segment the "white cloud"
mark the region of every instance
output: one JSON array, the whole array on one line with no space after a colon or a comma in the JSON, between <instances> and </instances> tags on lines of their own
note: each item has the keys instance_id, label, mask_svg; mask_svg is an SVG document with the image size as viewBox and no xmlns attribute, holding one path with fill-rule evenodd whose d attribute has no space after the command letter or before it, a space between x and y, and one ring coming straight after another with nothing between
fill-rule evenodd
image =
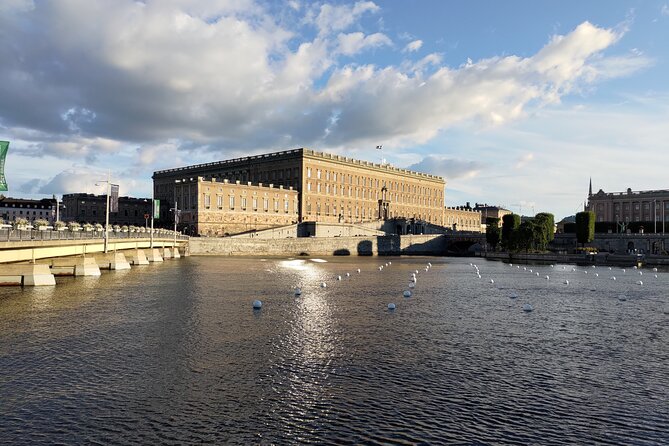
<instances>
[{"instance_id":1,"label":"white cloud","mask_svg":"<svg viewBox=\"0 0 669 446\"><path fill-rule=\"evenodd\" d=\"M338 35L338 47L337 52L346 55L354 55L366 49L384 46L388 46L392 44L391 40L385 35L381 33L377 33L366 36L361 32L353 32L355 33L341 34Z\"/></svg>"},{"instance_id":2,"label":"white cloud","mask_svg":"<svg viewBox=\"0 0 669 446\"><path fill-rule=\"evenodd\" d=\"M669 4L663 4L660 11L662 16L669 16Z\"/></svg>"},{"instance_id":3,"label":"white cloud","mask_svg":"<svg viewBox=\"0 0 669 446\"><path fill-rule=\"evenodd\" d=\"M417 51L421 48L423 44L422 40L418 39L413 41L409 43L404 47L403 52L413 52Z\"/></svg>"},{"instance_id":4,"label":"white cloud","mask_svg":"<svg viewBox=\"0 0 669 446\"><path fill-rule=\"evenodd\" d=\"M321 34L326 34L345 30L353 24L364 14L368 12L378 12L380 8L373 1L359 1L352 5L342 4L344 5L334 5L326 3L315 7L307 18L308 22L314 24L318 29Z\"/></svg>"},{"instance_id":5,"label":"white cloud","mask_svg":"<svg viewBox=\"0 0 669 446\"><path fill-rule=\"evenodd\" d=\"M534 158L534 154L532 153L527 153L523 155L517 160L517 161L515 165L515 169L521 169L528 165Z\"/></svg>"},{"instance_id":6,"label":"white cloud","mask_svg":"<svg viewBox=\"0 0 669 446\"><path fill-rule=\"evenodd\" d=\"M407 169L428 173L445 177L447 181L459 178L472 178L478 175L484 165L477 161L464 160L445 157L444 156L428 155L419 162L408 166Z\"/></svg>"}]
</instances>

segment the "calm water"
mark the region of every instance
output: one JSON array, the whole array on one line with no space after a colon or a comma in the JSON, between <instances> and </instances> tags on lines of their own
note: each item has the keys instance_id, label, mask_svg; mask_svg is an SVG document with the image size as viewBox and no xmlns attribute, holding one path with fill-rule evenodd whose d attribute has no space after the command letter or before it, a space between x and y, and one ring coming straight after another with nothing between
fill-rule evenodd
<instances>
[{"instance_id":1,"label":"calm water","mask_svg":"<svg viewBox=\"0 0 669 446\"><path fill-rule=\"evenodd\" d=\"M99 278L58 278L56 288L0 288L0 444L304 444L669 444L669 272L627 271L564 266L517 267L477 260L482 278L478 279L469 259L415 258L329 258L324 264L309 260L204 258L194 257L104 274ZM420 270L413 298L402 298L412 271ZM265 303L259 312L251 308L255 298ZM535 306L532 313L522 312L524 302ZM292 296L295 285L302 286L302 297ZM389 302L398 304L394 313L386 310ZM393 264L379 271L378 266L390 260ZM428 260L434 267L424 272Z\"/></svg>"}]
</instances>

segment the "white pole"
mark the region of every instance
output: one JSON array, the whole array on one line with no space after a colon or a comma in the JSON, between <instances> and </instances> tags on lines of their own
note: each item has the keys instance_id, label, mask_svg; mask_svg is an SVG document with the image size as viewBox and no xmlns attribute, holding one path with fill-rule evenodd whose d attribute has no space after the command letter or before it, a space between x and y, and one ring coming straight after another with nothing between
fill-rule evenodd
<instances>
[{"instance_id":1,"label":"white pole","mask_svg":"<svg viewBox=\"0 0 669 446\"><path fill-rule=\"evenodd\" d=\"M59 221L59 201L57 196L56 199L56 222ZM55 225L55 222L54 223Z\"/></svg>"},{"instance_id":2,"label":"white pole","mask_svg":"<svg viewBox=\"0 0 669 446\"><path fill-rule=\"evenodd\" d=\"M108 252L109 225L110 197L111 188L110 177L110 171L108 171L107 187L106 198L106 218L105 222L104 243L104 253Z\"/></svg>"},{"instance_id":3,"label":"white pole","mask_svg":"<svg viewBox=\"0 0 669 446\"><path fill-rule=\"evenodd\" d=\"M657 214L656 199L653 200L654 206L654 233L657 234Z\"/></svg>"}]
</instances>

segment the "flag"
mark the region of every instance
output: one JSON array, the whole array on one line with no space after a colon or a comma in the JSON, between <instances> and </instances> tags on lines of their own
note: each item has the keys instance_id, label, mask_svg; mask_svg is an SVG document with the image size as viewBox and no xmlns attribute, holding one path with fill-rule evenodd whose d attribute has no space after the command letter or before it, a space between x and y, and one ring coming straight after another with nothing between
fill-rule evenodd
<instances>
[{"instance_id":1,"label":"flag","mask_svg":"<svg viewBox=\"0 0 669 446\"><path fill-rule=\"evenodd\" d=\"M120 186L115 184L111 184L110 204L110 208L109 211L112 212L118 212L119 187Z\"/></svg>"},{"instance_id":2,"label":"flag","mask_svg":"<svg viewBox=\"0 0 669 446\"><path fill-rule=\"evenodd\" d=\"M377 144L376 149L381 150L382 149L382 145L378 145Z\"/></svg>"},{"instance_id":3,"label":"flag","mask_svg":"<svg viewBox=\"0 0 669 446\"><path fill-rule=\"evenodd\" d=\"M5 158L8 150L9 142L7 141L0 141L0 191L7 191L8 189L4 172Z\"/></svg>"},{"instance_id":4,"label":"flag","mask_svg":"<svg viewBox=\"0 0 669 446\"><path fill-rule=\"evenodd\" d=\"M158 199L154 199L153 202L153 217L154 219L159 218L160 214L160 200Z\"/></svg>"}]
</instances>

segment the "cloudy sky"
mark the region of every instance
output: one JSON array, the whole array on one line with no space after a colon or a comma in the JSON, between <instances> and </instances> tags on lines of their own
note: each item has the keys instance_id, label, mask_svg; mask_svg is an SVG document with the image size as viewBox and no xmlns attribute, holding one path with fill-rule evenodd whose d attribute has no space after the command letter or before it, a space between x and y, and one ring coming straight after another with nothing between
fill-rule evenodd
<instances>
[{"instance_id":1,"label":"cloudy sky","mask_svg":"<svg viewBox=\"0 0 669 446\"><path fill-rule=\"evenodd\" d=\"M153 170L305 146L376 162L384 158L393 165L443 175L447 178L446 205L453 206L469 201L503 205L516 212L553 211L558 219L581 209L592 176L594 188L610 191L669 188L666 172L669 158L669 1L609 0L542 2L527 0L454 2L437 0L406 1L396 0L315 2L234 0L1 0L0 13L0 138L11 142L5 170L11 196L38 197L74 192L103 192L94 185L110 170L123 195L150 196Z\"/></svg>"}]
</instances>

